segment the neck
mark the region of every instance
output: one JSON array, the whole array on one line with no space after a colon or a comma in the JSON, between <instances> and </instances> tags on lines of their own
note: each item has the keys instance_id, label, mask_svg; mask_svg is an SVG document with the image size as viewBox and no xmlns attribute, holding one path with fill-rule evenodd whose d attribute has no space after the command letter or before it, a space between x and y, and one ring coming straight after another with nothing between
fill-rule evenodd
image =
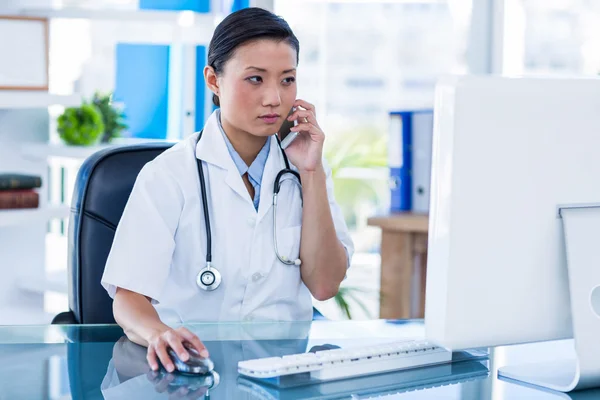
<instances>
[{"instance_id":1,"label":"neck","mask_svg":"<svg viewBox=\"0 0 600 400\"><path fill-rule=\"evenodd\" d=\"M235 128L225 119L221 117L221 124L225 133L227 136L233 147L247 165L250 166L257 156L267 141L267 137L256 136L244 131Z\"/></svg>"}]
</instances>

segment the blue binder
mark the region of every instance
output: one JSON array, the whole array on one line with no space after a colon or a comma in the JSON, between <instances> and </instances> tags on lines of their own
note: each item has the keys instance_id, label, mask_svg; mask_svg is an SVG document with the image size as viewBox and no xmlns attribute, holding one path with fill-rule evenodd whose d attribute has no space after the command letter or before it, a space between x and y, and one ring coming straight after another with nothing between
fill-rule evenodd
<instances>
[{"instance_id":1,"label":"blue binder","mask_svg":"<svg viewBox=\"0 0 600 400\"><path fill-rule=\"evenodd\" d=\"M433 111L429 109L420 109L418 110L406 110L390 112L389 133L388 161L390 169L390 193L391 197L390 212L411 212L427 213L429 208L429 184L431 165L431 142L433 130Z\"/></svg>"},{"instance_id":2,"label":"blue binder","mask_svg":"<svg viewBox=\"0 0 600 400\"><path fill-rule=\"evenodd\" d=\"M390 211L394 212L411 211L411 167L412 163L411 158L412 128L411 130L411 112L391 112L389 120L388 162L390 170Z\"/></svg>"}]
</instances>

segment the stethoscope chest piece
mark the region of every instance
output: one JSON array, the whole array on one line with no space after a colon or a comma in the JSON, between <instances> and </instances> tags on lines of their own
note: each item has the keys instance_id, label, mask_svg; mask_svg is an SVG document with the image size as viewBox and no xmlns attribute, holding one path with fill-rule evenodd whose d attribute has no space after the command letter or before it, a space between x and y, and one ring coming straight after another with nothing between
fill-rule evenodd
<instances>
[{"instance_id":1,"label":"stethoscope chest piece","mask_svg":"<svg viewBox=\"0 0 600 400\"><path fill-rule=\"evenodd\" d=\"M210 263L207 263L206 267L199 271L196 280L197 285L202 289L208 291L212 291L216 289L220 286L221 280L221 274L217 269L212 267Z\"/></svg>"}]
</instances>

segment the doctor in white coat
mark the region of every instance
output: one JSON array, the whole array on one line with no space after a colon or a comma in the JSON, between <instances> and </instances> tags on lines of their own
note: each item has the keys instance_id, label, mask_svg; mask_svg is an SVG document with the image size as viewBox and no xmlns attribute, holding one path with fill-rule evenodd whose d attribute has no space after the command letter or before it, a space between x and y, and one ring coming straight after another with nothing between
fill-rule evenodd
<instances>
[{"instance_id":1,"label":"doctor in white coat","mask_svg":"<svg viewBox=\"0 0 600 400\"><path fill-rule=\"evenodd\" d=\"M322 153L325 136L320 127L314 105L297 98L296 73L299 51L298 40L284 20L263 9L247 8L229 15L216 28L208 50L208 64L204 70L205 80L219 109L212 114L201 132L191 135L144 166L137 179L117 229L101 283L113 299L114 318L131 341L147 347L147 359L151 369L158 369L158 359L170 373L175 368L166 350L170 346L184 361L190 356L183 344L194 347L203 356L210 356L197 336L181 325L189 322L257 320L310 320L312 316L312 296L319 300L329 299L336 294L350 264L353 248L342 214L334 199L331 172L324 162ZM300 133L284 152L275 135L293 107L297 110L288 118L299 123L292 129ZM286 167L286 157L296 174L283 174L275 208L273 204L274 184L278 173Z\"/></svg>"}]
</instances>

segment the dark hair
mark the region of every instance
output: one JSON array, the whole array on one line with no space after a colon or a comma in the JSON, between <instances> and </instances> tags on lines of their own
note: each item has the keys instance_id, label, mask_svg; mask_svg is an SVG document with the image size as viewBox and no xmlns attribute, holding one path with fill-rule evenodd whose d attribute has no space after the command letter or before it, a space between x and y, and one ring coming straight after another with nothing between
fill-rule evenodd
<instances>
[{"instance_id":1,"label":"dark hair","mask_svg":"<svg viewBox=\"0 0 600 400\"><path fill-rule=\"evenodd\" d=\"M285 41L293 47L296 51L297 61L299 54L299 42L286 21L282 18L264 9L255 7L241 9L228 15L216 28L209 45L208 54L208 65L212 67L217 75L222 73L225 64L233 55L235 50L240 46L254 40L265 39L270 39L280 41ZM218 96L213 93L213 102L216 106L220 106Z\"/></svg>"}]
</instances>

